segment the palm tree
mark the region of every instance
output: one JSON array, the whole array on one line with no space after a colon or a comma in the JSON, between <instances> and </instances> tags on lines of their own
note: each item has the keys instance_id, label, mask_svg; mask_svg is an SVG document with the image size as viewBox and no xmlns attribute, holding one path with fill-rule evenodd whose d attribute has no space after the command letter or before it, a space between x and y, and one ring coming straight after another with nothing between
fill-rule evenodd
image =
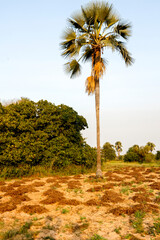
<instances>
[{"instance_id":1,"label":"palm tree","mask_svg":"<svg viewBox=\"0 0 160 240\"><path fill-rule=\"evenodd\" d=\"M121 151L122 153L122 143L119 141L118 140L115 144L115 148L117 152L118 156L119 159L120 153Z\"/></svg>"},{"instance_id":2,"label":"palm tree","mask_svg":"<svg viewBox=\"0 0 160 240\"><path fill-rule=\"evenodd\" d=\"M154 143L150 142L149 142L145 145L149 147L149 151L152 153L153 150L155 150L155 146L156 147Z\"/></svg>"},{"instance_id":3,"label":"palm tree","mask_svg":"<svg viewBox=\"0 0 160 240\"><path fill-rule=\"evenodd\" d=\"M113 11L112 6L107 3L103 2L90 2L85 8L81 6L81 11L68 19L68 26L65 31L63 37L63 41L61 42L62 54L65 58L69 58L69 61L65 64L67 72L70 72L72 78L81 72L80 61L84 62L91 61L91 74L86 80L86 91L88 95L95 94L96 117L97 137L97 166L96 177L102 177L101 165L100 148L100 132L99 109L99 101L100 97L99 80L104 73L105 69L105 61L102 57L103 52L106 48L110 48L113 50L117 50L125 61L126 65L132 65L133 60L126 48L125 43L121 40L127 40L130 35L131 28L130 24L121 22L120 20ZM77 56L81 56L76 60Z\"/></svg>"}]
</instances>

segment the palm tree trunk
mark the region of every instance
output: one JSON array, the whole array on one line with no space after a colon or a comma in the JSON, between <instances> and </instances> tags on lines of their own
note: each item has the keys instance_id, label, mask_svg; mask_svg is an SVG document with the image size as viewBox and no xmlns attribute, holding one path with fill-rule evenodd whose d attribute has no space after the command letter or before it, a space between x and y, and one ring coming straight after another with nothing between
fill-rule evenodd
<instances>
[{"instance_id":1,"label":"palm tree trunk","mask_svg":"<svg viewBox=\"0 0 160 240\"><path fill-rule=\"evenodd\" d=\"M120 149L118 149L118 160L120 157Z\"/></svg>"},{"instance_id":2,"label":"palm tree trunk","mask_svg":"<svg viewBox=\"0 0 160 240\"><path fill-rule=\"evenodd\" d=\"M99 112L100 100L100 93L99 95L100 91L99 84L99 79L96 79L95 84L95 100L96 114L96 118L97 140L97 166L96 177L98 178L103 177L102 171L101 168L101 162L100 145L100 116Z\"/></svg>"}]
</instances>

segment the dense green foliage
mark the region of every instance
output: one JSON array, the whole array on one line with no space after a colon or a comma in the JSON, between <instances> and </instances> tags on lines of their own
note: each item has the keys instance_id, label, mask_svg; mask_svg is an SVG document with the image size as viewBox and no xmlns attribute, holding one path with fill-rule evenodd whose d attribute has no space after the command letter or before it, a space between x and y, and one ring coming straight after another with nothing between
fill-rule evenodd
<instances>
[{"instance_id":1,"label":"dense green foliage","mask_svg":"<svg viewBox=\"0 0 160 240\"><path fill-rule=\"evenodd\" d=\"M158 160L160 160L160 151L157 151L155 159Z\"/></svg>"},{"instance_id":2,"label":"dense green foliage","mask_svg":"<svg viewBox=\"0 0 160 240\"><path fill-rule=\"evenodd\" d=\"M129 151L131 152L127 152L124 157L124 162L140 162L140 160L139 155L135 152Z\"/></svg>"},{"instance_id":3,"label":"dense green foliage","mask_svg":"<svg viewBox=\"0 0 160 240\"><path fill-rule=\"evenodd\" d=\"M148 144L147 142L146 146L142 147L144 146L133 145L135 146L130 147L126 154L125 153L124 160L126 162L137 162L141 163L146 162L153 162L155 158L154 154L153 154L151 149L149 145Z\"/></svg>"},{"instance_id":4,"label":"dense green foliage","mask_svg":"<svg viewBox=\"0 0 160 240\"><path fill-rule=\"evenodd\" d=\"M96 155L94 149L85 143L81 135L80 131L88 127L85 118L79 115L70 107L63 105L56 106L48 101L41 100L36 103L24 98L19 101L5 106L0 105L0 168L12 166L12 167L27 166L34 166L41 165L52 168L69 166L70 164L81 165L91 167L96 161Z\"/></svg>"},{"instance_id":5,"label":"dense green foliage","mask_svg":"<svg viewBox=\"0 0 160 240\"><path fill-rule=\"evenodd\" d=\"M113 145L112 145L108 142L107 142L103 145L102 152L102 161L106 162L108 160L113 160L117 157L116 156L115 150Z\"/></svg>"}]
</instances>

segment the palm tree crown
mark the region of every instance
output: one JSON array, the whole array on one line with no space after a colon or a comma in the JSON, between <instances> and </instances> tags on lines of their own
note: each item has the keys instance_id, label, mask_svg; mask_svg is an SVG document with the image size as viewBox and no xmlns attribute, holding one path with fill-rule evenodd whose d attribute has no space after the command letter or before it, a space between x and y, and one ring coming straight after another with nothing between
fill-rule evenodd
<instances>
[{"instance_id":1,"label":"palm tree crown","mask_svg":"<svg viewBox=\"0 0 160 240\"><path fill-rule=\"evenodd\" d=\"M112 5L104 2L95 2L90 4L85 8L81 7L81 12L68 19L69 25L63 36L63 41L61 42L62 54L65 57L69 57L70 61L66 63L66 70L71 73L71 77L72 77L81 72L80 60L85 62L90 60L92 64L91 76L88 77L86 81L86 90L89 94L94 93L95 89L95 83L96 79L102 76L105 69L105 61L101 56L105 48L111 48L113 51L116 50L120 53L124 60L127 65L132 65L133 60L126 48L125 44L122 40L127 40L130 35L131 26L127 22L127 24L122 23L118 17L113 13ZM77 60L73 57L79 56L81 57Z\"/></svg>"},{"instance_id":2,"label":"palm tree crown","mask_svg":"<svg viewBox=\"0 0 160 240\"><path fill-rule=\"evenodd\" d=\"M119 141L118 140L115 144L115 148L118 154L118 158L120 155L121 150L122 152L122 143Z\"/></svg>"},{"instance_id":3,"label":"palm tree crown","mask_svg":"<svg viewBox=\"0 0 160 240\"><path fill-rule=\"evenodd\" d=\"M155 151L155 147L156 147L154 143L150 142L149 142L145 145L149 147L149 151L152 152L153 152L154 149Z\"/></svg>"}]
</instances>

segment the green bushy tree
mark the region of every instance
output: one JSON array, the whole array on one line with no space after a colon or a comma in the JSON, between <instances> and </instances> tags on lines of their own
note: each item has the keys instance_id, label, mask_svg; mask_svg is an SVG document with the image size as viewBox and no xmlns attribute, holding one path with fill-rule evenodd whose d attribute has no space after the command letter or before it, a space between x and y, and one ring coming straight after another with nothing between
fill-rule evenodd
<instances>
[{"instance_id":1,"label":"green bushy tree","mask_svg":"<svg viewBox=\"0 0 160 240\"><path fill-rule=\"evenodd\" d=\"M70 107L63 105L56 106L48 101L41 100L36 103L27 99L23 98L15 103L4 106L0 105L0 167L11 166L18 167L16 166L25 165L34 166L39 165L63 167L67 166L71 164L92 166L96 160L94 155L89 153L93 153L92 148L85 143L80 132L87 127L87 123L84 117L80 116Z\"/></svg>"},{"instance_id":2,"label":"green bushy tree","mask_svg":"<svg viewBox=\"0 0 160 240\"><path fill-rule=\"evenodd\" d=\"M113 160L117 157L116 156L115 150L113 145L108 142L107 142L103 145L102 152L102 159L105 163L107 160Z\"/></svg>"},{"instance_id":3,"label":"green bushy tree","mask_svg":"<svg viewBox=\"0 0 160 240\"><path fill-rule=\"evenodd\" d=\"M157 151L155 158L156 160L160 160L160 151Z\"/></svg>"}]
</instances>

